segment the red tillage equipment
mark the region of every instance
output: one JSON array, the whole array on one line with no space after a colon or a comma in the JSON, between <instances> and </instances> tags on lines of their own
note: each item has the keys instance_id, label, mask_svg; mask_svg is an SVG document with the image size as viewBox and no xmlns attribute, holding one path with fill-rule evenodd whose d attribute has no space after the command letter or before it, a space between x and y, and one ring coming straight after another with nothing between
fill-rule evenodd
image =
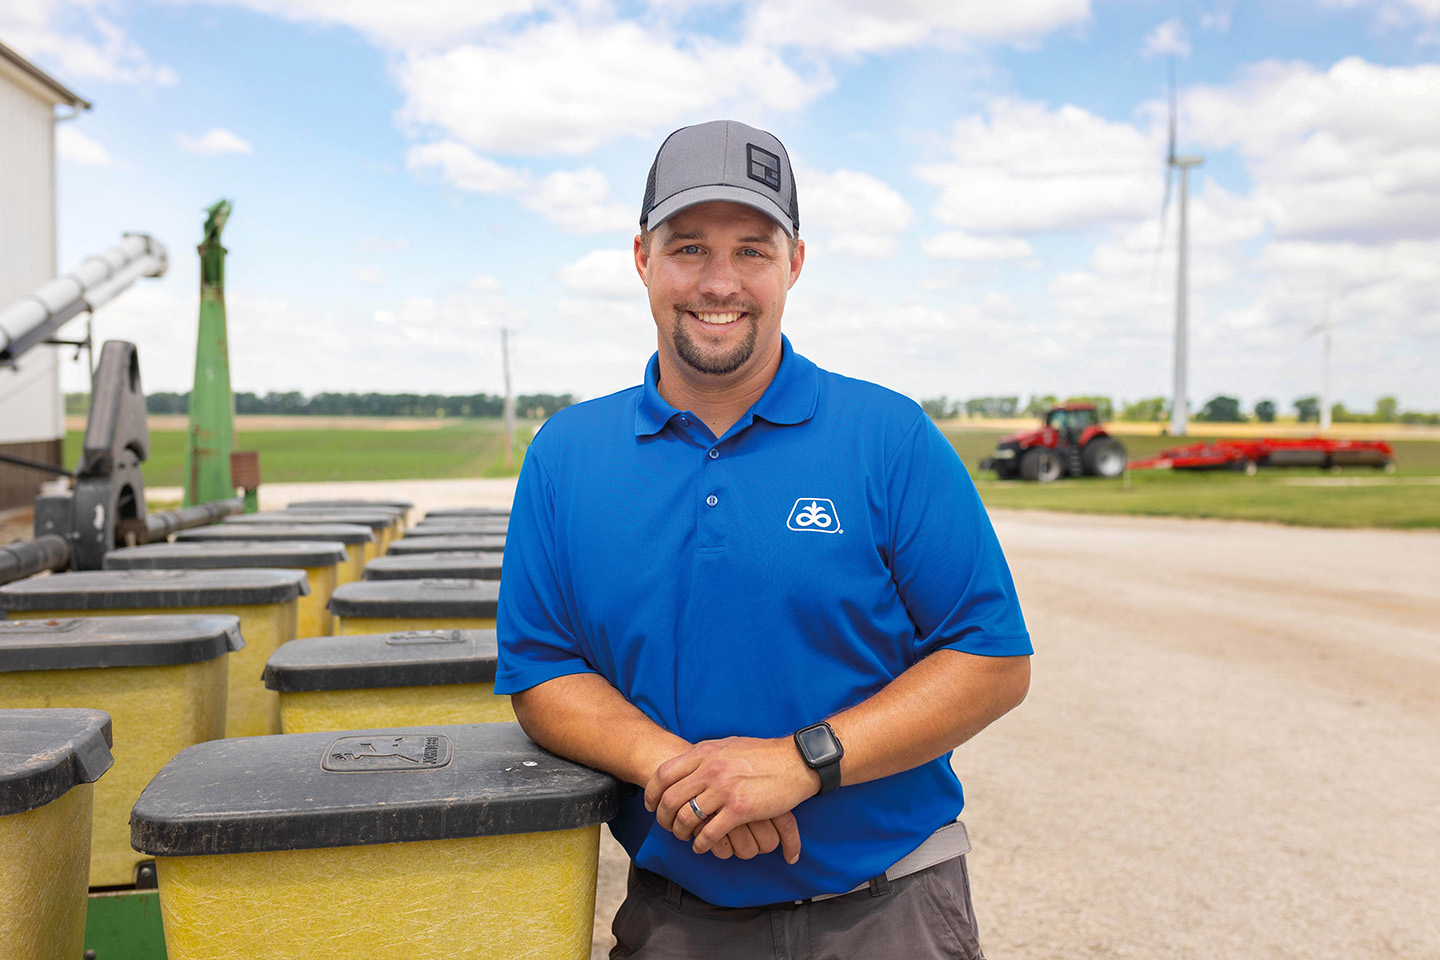
<instances>
[{"instance_id":1,"label":"red tillage equipment","mask_svg":"<svg viewBox=\"0 0 1440 960\"><path fill-rule=\"evenodd\" d=\"M1203 441L1165 449L1155 456L1129 462L1130 470L1158 469L1201 470L1231 469L1253 475L1259 467L1310 467L1335 470L1345 466L1367 466L1391 472L1395 469L1394 450L1387 442L1312 437L1299 439L1274 439L1270 438Z\"/></svg>"}]
</instances>

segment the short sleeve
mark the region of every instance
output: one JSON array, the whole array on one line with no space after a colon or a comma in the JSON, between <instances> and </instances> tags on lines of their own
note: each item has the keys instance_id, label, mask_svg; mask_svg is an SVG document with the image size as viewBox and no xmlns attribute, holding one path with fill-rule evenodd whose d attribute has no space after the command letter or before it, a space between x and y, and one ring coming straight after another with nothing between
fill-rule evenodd
<instances>
[{"instance_id":1,"label":"short sleeve","mask_svg":"<svg viewBox=\"0 0 1440 960\"><path fill-rule=\"evenodd\" d=\"M507 531L497 616L498 660L495 693L514 694L556 677L595 671L583 656L572 622L560 571L556 534L554 494L536 446L532 445L523 463Z\"/></svg>"},{"instance_id":2,"label":"short sleeve","mask_svg":"<svg viewBox=\"0 0 1440 960\"><path fill-rule=\"evenodd\" d=\"M916 649L917 660L943 647L985 656L1018 656L1033 652L1011 574L992 525L970 477L952 445L926 415L920 415L899 446L886 473L890 508L890 567L901 598L917 628Z\"/></svg>"}]
</instances>

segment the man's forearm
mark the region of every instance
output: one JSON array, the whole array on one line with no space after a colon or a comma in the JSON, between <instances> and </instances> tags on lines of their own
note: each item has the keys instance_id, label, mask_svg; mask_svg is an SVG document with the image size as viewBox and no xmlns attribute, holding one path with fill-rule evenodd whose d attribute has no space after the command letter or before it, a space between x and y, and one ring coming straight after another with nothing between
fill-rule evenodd
<instances>
[{"instance_id":1,"label":"man's forearm","mask_svg":"<svg viewBox=\"0 0 1440 960\"><path fill-rule=\"evenodd\" d=\"M921 660L869 699L828 719L844 749L841 765L841 784L867 782L917 767L959 746L1023 701L1028 689L1030 673L1029 657L983 657L944 648Z\"/></svg>"},{"instance_id":2,"label":"man's forearm","mask_svg":"<svg viewBox=\"0 0 1440 960\"><path fill-rule=\"evenodd\" d=\"M552 752L643 787L661 763L691 747L688 742L662 728L626 699L604 678L591 672L555 678L512 696L512 704L523 729L530 738Z\"/></svg>"}]
</instances>

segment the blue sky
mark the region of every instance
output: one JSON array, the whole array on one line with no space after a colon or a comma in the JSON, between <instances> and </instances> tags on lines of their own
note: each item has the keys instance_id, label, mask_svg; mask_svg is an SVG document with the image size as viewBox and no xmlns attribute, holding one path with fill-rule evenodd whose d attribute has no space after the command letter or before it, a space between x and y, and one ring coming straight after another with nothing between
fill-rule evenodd
<instances>
[{"instance_id":1,"label":"blue sky","mask_svg":"<svg viewBox=\"0 0 1440 960\"><path fill-rule=\"evenodd\" d=\"M729 116L775 131L795 159L808 262L786 313L795 346L833 370L882 382L914 397L1102 393L1129 400L1170 391L1176 212L1172 204L1160 243L1167 62L1180 79L1181 148L1207 158L1192 178L1191 404L1219 393L1288 402L1319 390L1321 339L1308 333L1328 313L1335 325L1334 396L1359 410L1392 393L1411 409L1440 406L1440 0L1025 0L1007 5L959 0L632 0L438 0L403 4L379 0L17 0L0 8L0 37L96 104L94 110L60 126L60 262L65 269L132 229L153 233L171 249L170 275L140 285L97 317L97 335L136 340L148 389L186 389L191 375L201 210L222 195L236 204L228 232L232 378L238 390L499 392L499 328L514 330L516 389L598 395L637 382L655 335L628 253L646 170L660 139L678 125Z\"/></svg>"}]
</instances>

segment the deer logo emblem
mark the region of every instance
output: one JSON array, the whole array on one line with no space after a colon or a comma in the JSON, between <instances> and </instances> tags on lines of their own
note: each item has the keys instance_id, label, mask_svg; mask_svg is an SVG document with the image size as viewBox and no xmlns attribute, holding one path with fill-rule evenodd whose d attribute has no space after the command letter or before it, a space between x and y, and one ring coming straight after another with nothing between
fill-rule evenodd
<instances>
[{"instance_id":1,"label":"deer logo emblem","mask_svg":"<svg viewBox=\"0 0 1440 960\"><path fill-rule=\"evenodd\" d=\"M838 517L832 500L821 498L800 498L794 504L787 524L788 529L800 532L841 533Z\"/></svg>"}]
</instances>

